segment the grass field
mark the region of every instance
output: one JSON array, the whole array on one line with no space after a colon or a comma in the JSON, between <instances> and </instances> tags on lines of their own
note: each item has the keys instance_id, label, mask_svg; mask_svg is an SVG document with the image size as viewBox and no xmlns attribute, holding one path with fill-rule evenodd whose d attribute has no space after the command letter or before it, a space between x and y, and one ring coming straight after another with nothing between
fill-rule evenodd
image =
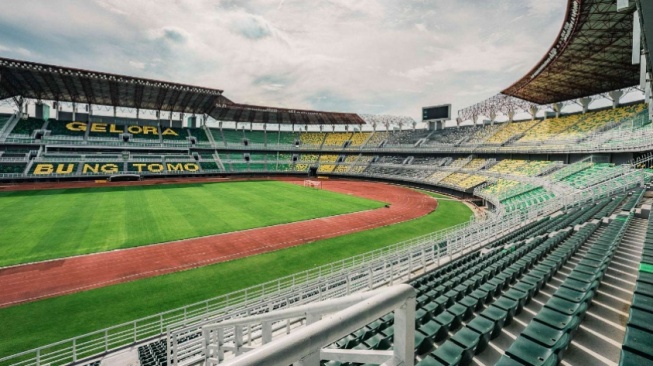
<instances>
[{"instance_id":1,"label":"grass field","mask_svg":"<svg viewBox=\"0 0 653 366\"><path fill-rule=\"evenodd\" d=\"M130 247L280 224L377 208L383 203L324 190L309 189L293 184L275 181L252 182L116 187L106 188L0 192L0 266L30 262ZM319 205L306 203L320 201Z\"/></svg>"},{"instance_id":2,"label":"grass field","mask_svg":"<svg viewBox=\"0 0 653 366\"><path fill-rule=\"evenodd\" d=\"M0 310L0 357L156 313L248 287L274 279L389 245L467 221L473 212L461 202L450 200L441 200L435 211L423 217L406 222L263 254L177 273L150 278L7 308Z\"/></svg>"}]
</instances>

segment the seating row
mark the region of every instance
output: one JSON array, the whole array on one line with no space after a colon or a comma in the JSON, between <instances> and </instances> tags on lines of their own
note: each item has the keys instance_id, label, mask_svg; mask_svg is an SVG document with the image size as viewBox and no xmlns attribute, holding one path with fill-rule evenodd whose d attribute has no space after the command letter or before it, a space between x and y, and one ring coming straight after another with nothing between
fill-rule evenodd
<instances>
[{"instance_id":1,"label":"seating row","mask_svg":"<svg viewBox=\"0 0 653 366\"><path fill-rule=\"evenodd\" d=\"M621 353L620 364L624 366L653 364L653 324L651 321L653 318L653 216L649 215L648 222L639 269L639 271L632 300Z\"/></svg>"},{"instance_id":2,"label":"seating row","mask_svg":"<svg viewBox=\"0 0 653 366\"><path fill-rule=\"evenodd\" d=\"M632 214L628 216L619 216L611 222L597 240L589 245L587 250L577 256L578 262L539 312L507 350L496 365L504 366L513 365L558 365L562 359L587 311L609 265L618 247L632 217ZM599 224L587 224L579 233L587 228L596 228Z\"/></svg>"},{"instance_id":3,"label":"seating row","mask_svg":"<svg viewBox=\"0 0 653 366\"><path fill-rule=\"evenodd\" d=\"M518 230L509 236L495 242L486 254L475 253L411 283L418 291L416 317L415 351L417 355L425 355L466 322L465 327L431 354L427 355L419 364L456 364L456 359L469 358L478 347L479 351L486 346L492 334L500 330L508 316L514 315L512 305L523 306L527 298L531 297L543 282L544 278L540 278L538 272L532 272L525 283L509 293L517 299L503 299L484 310L484 305L490 302L510 285L549 250L571 235L570 230L557 233L550 238L540 235L551 226L549 219L543 219ZM335 343L332 347L351 349L389 349L393 341L391 314L355 332ZM527 240L515 241L514 237L529 232L535 235ZM585 240L593 231L585 229L573 237L582 236ZM474 312L482 311L481 316L475 317ZM336 363L324 363L332 366Z\"/></svg>"}]
</instances>

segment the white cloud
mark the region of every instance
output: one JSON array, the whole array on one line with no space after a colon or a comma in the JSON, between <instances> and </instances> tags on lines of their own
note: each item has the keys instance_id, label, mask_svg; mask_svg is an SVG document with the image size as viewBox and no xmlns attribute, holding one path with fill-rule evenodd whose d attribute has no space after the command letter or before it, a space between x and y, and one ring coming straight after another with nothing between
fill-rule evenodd
<instances>
[{"instance_id":1,"label":"white cloud","mask_svg":"<svg viewBox=\"0 0 653 366\"><path fill-rule=\"evenodd\" d=\"M555 38L562 22L566 0L468 0L411 1L399 0L277 0L165 0L154 2L147 0L96 0L92 1L52 0L31 2L8 0L0 17L0 51L6 57L22 57L37 61L181 82L224 89L227 96L234 101L300 108L328 108L345 111L408 114L418 119L421 105L452 102L456 110L502 90L527 72L543 55ZM66 13L66 17L51 16Z\"/></svg>"}]
</instances>

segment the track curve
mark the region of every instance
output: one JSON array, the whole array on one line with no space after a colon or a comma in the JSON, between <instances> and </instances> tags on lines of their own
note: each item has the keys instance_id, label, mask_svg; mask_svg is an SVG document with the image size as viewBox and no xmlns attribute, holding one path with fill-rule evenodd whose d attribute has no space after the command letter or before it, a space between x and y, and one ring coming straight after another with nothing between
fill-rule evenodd
<instances>
[{"instance_id":1,"label":"track curve","mask_svg":"<svg viewBox=\"0 0 653 366\"><path fill-rule=\"evenodd\" d=\"M0 269L0 308L134 280L185 270L321 240L406 221L426 215L436 209L438 201L422 193L403 187L383 183L342 180L323 180L323 189L381 201L389 203L390 207L236 232L80 256L22 265ZM303 180L290 178L281 180L301 185Z\"/></svg>"}]
</instances>

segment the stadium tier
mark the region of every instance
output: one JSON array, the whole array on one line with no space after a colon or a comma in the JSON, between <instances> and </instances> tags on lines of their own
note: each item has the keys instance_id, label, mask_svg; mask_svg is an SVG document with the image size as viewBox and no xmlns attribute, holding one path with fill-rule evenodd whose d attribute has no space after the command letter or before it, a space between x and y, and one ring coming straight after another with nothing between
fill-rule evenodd
<instances>
[{"instance_id":1,"label":"stadium tier","mask_svg":"<svg viewBox=\"0 0 653 366\"><path fill-rule=\"evenodd\" d=\"M597 278L611 269L610 254L599 258L599 249L611 248L609 253L618 253L619 239L624 237L626 228L641 226L642 219L633 213L641 209L645 191L642 187L629 196L628 192L650 180L649 170L634 170L590 156L573 163L546 160L542 155L531 160L502 154L444 152L435 147L451 142L459 148L485 140L492 147L491 136L507 129L510 125L479 126L460 130L471 133L456 140L460 134L448 133L436 143L431 139L437 132L425 131L302 133L152 126L137 126L20 119L6 124L12 131L4 135L6 145L0 152L0 178L10 180L81 178L95 179L123 174L135 174L145 177L167 176L287 174L306 175L312 167L320 175L383 180L432 187L462 197L479 197L485 200L490 215L528 217L549 207L559 207L551 215L511 227L508 235L485 244L483 251L475 251L452 263L459 268L451 273L449 265L435 265L419 279L410 282L418 291L414 356L418 365L467 363L475 359L485 364L492 363L530 362L532 355L554 363L567 355L559 350L574 349L574 336L581 326L599 333L603 331L597 324L580 322L589 304L598 293ZM393 349L394 342L391 316L378 320L332 344L328 348L371 350ZM647 330L635 322L643 316L631 307L631 318L625 330L623 341L623 360L638 359L645 353L637 338ZM169 339L141 346L137 353L142 365L155 365L170 361ZM595 131L609 125L619 129L619 123L582 124L583 119L562 131ZM641 113L641 107L632 107L614 113ZM197 335L176 341L190 344L201 338ZM572 324L561 329L557 322L564 317ZM564 197L576 197L585 204L576 204ZM386 151L401 145L401 153ZM512 123L536 125L545 121ZM512 140L520 132L505 133ZM557 286L551 291L543 290L553 283ZM517 338L506 337L503 328ZM595 111L595 116L609 113ZM640 162L639 168L650 166Z\"/></svg>"}]
</instances>

